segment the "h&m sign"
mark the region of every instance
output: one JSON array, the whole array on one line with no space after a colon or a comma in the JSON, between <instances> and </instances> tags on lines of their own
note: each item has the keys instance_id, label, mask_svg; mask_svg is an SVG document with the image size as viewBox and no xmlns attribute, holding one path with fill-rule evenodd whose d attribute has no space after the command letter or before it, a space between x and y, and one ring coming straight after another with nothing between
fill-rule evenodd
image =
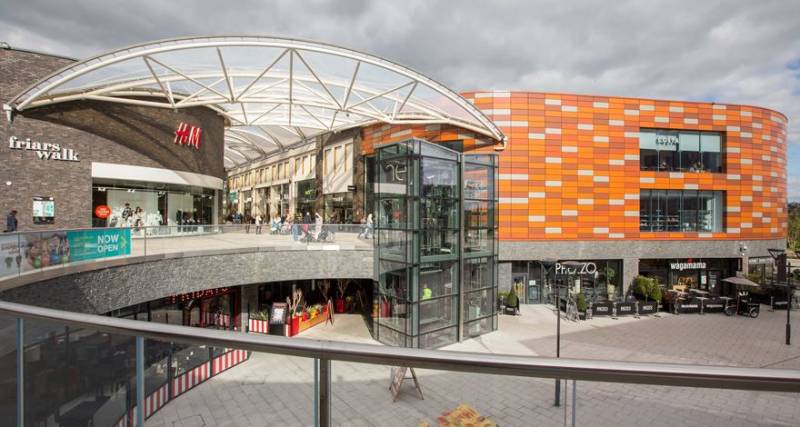
<instances>
[{"instance_id":1,"label":"h&m sign","mask_svg":"<svg viewBox=\"0 0 800 427\"><path fill-rule=\"evenodd\" d=\"M185 145L193 147L197 150L200 150L200 139L202 134L202 130L200 127L192 126L182 121L175 132L174 144Z\"/></svg>"},{"instance_id":2,"label":"h&m sign","mask_svg":"<svg viewBox=\"0 0 800 427\"><path fill-rule=\"evenodd\" d=\"M16 150L32 151L36 152L38 158L42 160L49 160L72 161L76 162L80 161L78 154L73 149L63 148L59 143L44 143L37 141L33 141L29 138L22 140L15 136L9 137L9 148Z\"/></svg>"}]
</instances>

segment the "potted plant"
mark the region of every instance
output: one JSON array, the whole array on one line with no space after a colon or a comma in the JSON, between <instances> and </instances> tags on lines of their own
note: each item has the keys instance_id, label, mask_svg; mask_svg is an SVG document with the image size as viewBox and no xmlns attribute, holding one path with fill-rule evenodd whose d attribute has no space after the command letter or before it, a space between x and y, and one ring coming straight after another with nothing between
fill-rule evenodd
<instances>
[{"instance_id":1,"label":"potted plant","mask_svg":"<svg viewBox=\"0 0 800 427\"><path fill-rule=\"evenodd\" d=\"M584 321L586 318L586 311L588 307L587 301L585 296L583 292L581 292L576 295L576 306L580 316Z\"/></svg>"},{"instance_id":2,"label":"potted plant","mask_svg":"<svg viewBox=\"0 0 800 427\"><path fill-rule=\"evenodd\" d=\"M249 332L265 333L269 333L269 313L266 311L260 311L255 313L249 320L248 328Z\"/></svg>"},{"instance_id":3,"label":"potted plant","mask_svg":"<svg viewBox=\"0 0 800 427\"><path fill-rule=\"evenodd\" d=\"M339 291L338 296L335 301L335 313L345 313L345 295L350 282L349 280L339 280L337 286Z\"/></svg>"},{"instance_id":4,"label":"potted plant","mask_svg":"<svg viewBox=\"0 0 800 427\"><path fill-rule=\"evenodd\" d=\"M289 313L291 313L290 326L290 330L289 335L293 336L300 332L299 331L300 317L297 312L300 303L302 299L302 290L295 288L293 288L291 297L287 297L286 301L289 308Z\"/></svg>"},{"instance_id":5,"label":"potted plant","mask_svg":"<svg viewBox=\"0 0 800 427\"><path fill-rule=\"evenodd\" d=\"M614 301L616 298L616 287L613 282L616 275L616 270L609 266L606 266L603 271L606 281L607 293L609 301Z\"/></svg>"}]
</instances>

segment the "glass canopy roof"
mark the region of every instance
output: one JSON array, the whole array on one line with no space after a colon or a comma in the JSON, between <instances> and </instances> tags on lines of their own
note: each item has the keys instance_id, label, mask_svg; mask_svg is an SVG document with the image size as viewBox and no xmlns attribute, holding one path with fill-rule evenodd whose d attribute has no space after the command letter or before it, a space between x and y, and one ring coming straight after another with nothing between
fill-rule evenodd
<instances>
[{"instance_id":1,"label":"glass canopy roof","mask_svg":"<svg viewBox=\"0 0 800 427\"><path fill-rule=\"evenodd\" d=\"M327 44L289 39L265 37L206 37L173 39L133 46L97 56L68 66L43 79L17 96L10 104L17 111L68 101L86 99L175 109L202 106L212 108L226 118L225 167L234 167L279 151L319 134L380 122L391 124L453 124L500 141L505 138L498 128L476 107L456 93L433 80L405 67L378 57Z\"/></svg>"}]
</instances>

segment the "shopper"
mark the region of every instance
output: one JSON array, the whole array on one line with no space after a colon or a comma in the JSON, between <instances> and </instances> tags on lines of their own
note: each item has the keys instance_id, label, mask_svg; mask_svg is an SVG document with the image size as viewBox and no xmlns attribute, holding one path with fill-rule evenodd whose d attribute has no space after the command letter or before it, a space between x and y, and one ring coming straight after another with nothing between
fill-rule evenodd
<instances>
[{"instance_id":1,"label":"shopper","mask_svg":"<svg viewBox=\"0 0 800 427\"><path fill-rule=\"evenodd\" d=\"M6 221L6 227L5 232L16 232L18 227L17 212L16 210L11 210L7 216Z\"/></svg>"},{"instance_id":2,"label":"shopper","mask_svg":"<svg viewBox=\"0 0 800 427\"><path fill-rule=\"evenodd\" d=\"M310 214L307 211L304 215L303 219L303 223L302 230L305 236L309 233L309 226L312 222Z\"/></svg>"},{"instance_id":3,"label":"shopper","mask_svg":"<svg viewBox=\"0 0 800 427\"><path fill-rule=\"evenodd\" d=\"M316 212L315 215L314 239L314 240L318 240L321 232L322 232L323 223L323 219L319 212Z\"/></svg>"},{"instance_id":4,"label":"shopper","mask_svg":"<svg viewBox=\"0 0 800 427\"><path fill-rule=\"evenodd\" d=\"M245 232L249 234L250 228L251 228L252 218L250 215L251 214L247 214L244 219L245 228Z\"/></svg>"},{"instance_id":5,"label":"shopper","mask_svg":"<svg viewBox=\"0 0 800 427\"><path fill-rule=\"evenodd\" d=\"M262 217L260 214L255 216L255 233L257 234L261 234L262 224Z\"/></svg>"},{"instance_id":6,"label":"shopper","mask_svg":"<svg viewBox=\"0 0 800 427\"><path fill-rule=\"evenodd\" d=\"M292 237L293 241L299 243L300 231L300 218L297 214L293 220L291 217L287 219L287 223L289 223Z\"/></svg>"},{"instance_id":7,"label":"shopper","mask_svg":"<svg viewBox=\"0 0 800 427\"><path fill-rule=\"evenodd\" d=\"M374 231L374 226L373 215L370 213L367 217L365 224L362 230L357 237L362 238L368 239L372 238Z\"/></svg>"}]
</instances>

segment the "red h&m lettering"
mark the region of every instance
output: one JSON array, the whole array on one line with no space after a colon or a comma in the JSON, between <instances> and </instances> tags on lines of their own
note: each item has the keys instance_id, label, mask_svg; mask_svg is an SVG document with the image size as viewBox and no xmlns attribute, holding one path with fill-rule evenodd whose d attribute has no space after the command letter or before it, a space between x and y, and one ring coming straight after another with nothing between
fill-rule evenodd
<instances>
[{"instance_id":1,"label":"red h&m lettering","mask_svg":"<svg viewBox=\"0 0 800 427\"><path fill-rule=\"evenodd\" d=\"M200 138L203 130L199 127L191 126L184 122L181 122L175 132L175 144L191 146L198 150L200 149Z\"/></svg>"}]
</instances>

